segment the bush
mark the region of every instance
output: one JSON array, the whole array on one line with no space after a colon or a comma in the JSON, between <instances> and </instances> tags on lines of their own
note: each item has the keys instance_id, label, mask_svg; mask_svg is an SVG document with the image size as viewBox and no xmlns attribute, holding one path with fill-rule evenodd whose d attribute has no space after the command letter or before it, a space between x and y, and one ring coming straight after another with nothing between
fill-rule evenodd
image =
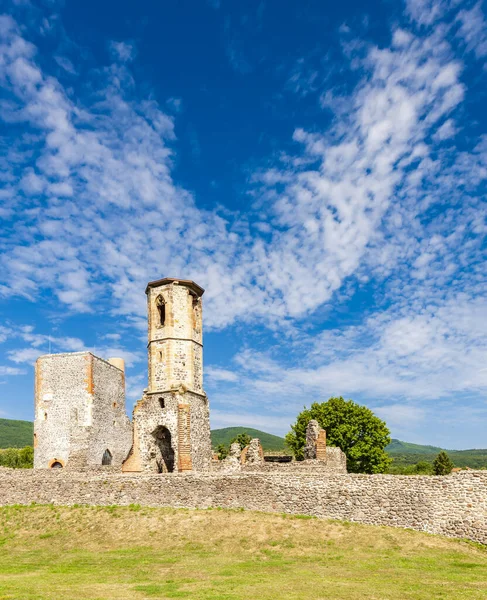
<instances>
[{"instance_id":1,"label":"bush","mask_svg":"<svg viewBox=\"0 0 487 600\"><path fill-rule=\"evenodd\" d=\"M33 468L34 451L32 447L28 446L21 449L14 448L0 449L0 466L12 468Z\"/></svg>"},{"instance_id":2,"label":"bush","mask_svg":"<svg viewBox=\"0 0 487 600\"><path fill-rule=\"evenodd\" d=\"M218 459L221 460L225 459L227 457L228 453L229 452L227 447L222 443L218 445L217 448Z\"/></svg>"},{"instance_id":3,"label":"bush","mask_svg":"<svg viewBox=\"0 0 487 600\"><path fill-rule=\"evenodd\" d=\"M447 453L445 451L441 451L435 459L433 463L433 470L435 475L449 475L454 467L454 465Z\"/></svg>"}]
</instances>

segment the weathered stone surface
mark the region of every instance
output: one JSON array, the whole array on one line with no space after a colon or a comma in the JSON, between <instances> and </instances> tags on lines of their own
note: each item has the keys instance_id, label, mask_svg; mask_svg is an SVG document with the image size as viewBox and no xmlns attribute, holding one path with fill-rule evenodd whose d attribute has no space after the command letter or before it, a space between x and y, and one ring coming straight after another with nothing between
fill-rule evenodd
<instances>
[{"instance_id":1,"label":"weathered stone surface","mask_svg":"<svg viewBox=\"0 0 487 600\"><path fill-rule=\"evenodd\" d=\"M327 461L326 432L319 424L318 421L313 419L309 421L306 431L306 444L304 450L304 458L310 460L314 460Z\"/></svg>"},{"instance_id":2,"label":"weathered stone surface","mask_svg":"<svg viewBox=\"0 0 487 600\"><path fill-rule=\"evenodd\" d=\"M311 419L308 424L306 431L306 444L304 450L304 459L316 459L316 445L319 433L321 428L317 420Z\"/></svg>"},{"instance_id":3,"label":"weathered stone surface","mask_svg":"<svg viewBox=\"0 0 487 600\"><path fill-rule=\"evenodd\" d=\"M327 518L343 519L364 523L408 528L455 537L463 537L487 544L487 471L466 471L445 477L425 476L370 475L325 475L317 473L296 472L283 468L273 473L260 471L231 474L209 473L173 474L113 474L110 469L99 467L99 472L74 472L60 469L51 471L0 469L0 505L37 503L110 505L114 504L127 505L134 503L150 506L169 506L194 508L223 507L295 514L304 514Z\"/></svg>"},{"instance_id":4,"label":"weathered stone surface","mask_svg":"<svg viewBox=\"0 0 487 600\"><path fill-rule=\"evenodd\" d=\"M122 469L126 472L143 471L147 472L202 471L210 469L212 460L208 398L203 390L202 337L202 289L192 282L183 280L165 279L149 284L146 291L148 306L148 387L142 398L136 405L133 412L134 442L130 456Z\"/></svg>"},{"instance_id":5,"label":"weathered stone surface","mask_svg":"<svg viewBox=\"0 0 487 600\"><path fill-rule=\"evenodd\" d=\"M249 445L244 448L241 454L241 464L252 466L263 465L264 463L264 455L262 447L258 438L253 438L249 444Z\"/></svg>"},{"instance_id":6,"label":"weathered stone surface","mask_svg":"<svg viewBox=\"0 0 487 600\"><path fill-rule=\"evenodd\" d=\"M66 468L98 467L104 459L120 469L132 445L132 427L125 411L125 378L123 370L88 352L42 355L36 362L34 440L34 468L46 469L61 465Z\"/></svg>"}]
</instances>

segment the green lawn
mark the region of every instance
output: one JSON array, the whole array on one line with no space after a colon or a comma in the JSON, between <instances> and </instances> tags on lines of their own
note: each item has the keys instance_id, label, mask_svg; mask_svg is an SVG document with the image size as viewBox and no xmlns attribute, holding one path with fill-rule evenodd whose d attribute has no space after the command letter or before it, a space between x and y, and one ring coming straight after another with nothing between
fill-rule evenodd
<instances>
[{"instance_id":1,"label":"green lawn","mask_svg":"<svg viewBox=\"0 0 487 600\"><path fill-rule=\"evenodd\" d=\"M72 508L36 506L0 508L0 600L104 600L185 598L215 600L345 599L349 600L468 599L486 600L487 595L487 550L473 544L409 531L295 517L224 510L186 510L110 507L106 508L88 507Z\"/></svg>"}]
</instances>

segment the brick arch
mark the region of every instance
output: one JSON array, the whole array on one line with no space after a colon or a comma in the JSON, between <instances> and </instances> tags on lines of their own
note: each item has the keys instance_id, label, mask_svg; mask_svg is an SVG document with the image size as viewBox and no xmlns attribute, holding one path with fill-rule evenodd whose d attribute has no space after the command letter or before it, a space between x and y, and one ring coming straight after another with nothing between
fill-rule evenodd
<instances>
[{"instance_id":1,"label":"brick arch","mask_svg":"<svg viewBox=\"0 0 487 600\"><path fill-rule=\"evenodd\" d=\"M57 468L54 466L56 462L57 463L61 465L61 469L65 467L65 461L61 460L63 459L54 458L50 460L48 464L48 468L50 469Z\"/></svg>"}]
</instances>

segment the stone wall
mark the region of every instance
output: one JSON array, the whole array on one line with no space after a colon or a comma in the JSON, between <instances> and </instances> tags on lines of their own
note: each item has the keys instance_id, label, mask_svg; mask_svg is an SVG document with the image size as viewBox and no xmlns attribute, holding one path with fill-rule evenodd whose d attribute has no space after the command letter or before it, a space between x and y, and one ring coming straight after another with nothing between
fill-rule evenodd
<instances>
[{"instance_id":1,"label":"stone wall","mask_svg":"<svg viewBox=\"0 0 487 600\"><path fill-rule=\"evenodd\" d=\"M56 462L67 468L76 468L100 465L105 451L109 450L113 464L120 468L131 446L132 428L125 410L125 384L123 371L88 352L44 355L36 362L34 441L34 467L46 469Z\"/></svg>"},{"instance_id":2,"label":"stone wall","mask_svg":"<svg viewBox=\"0 0 487 600\"><path fill-rule=\"evenodd\" d=\"M347 520L376 525L384 525L407 528L454 537L463 537L487 544L487 471L467 471L444 477L422 476L360 475L355 474L320 476L312 474L286 472L274 474L261 472L230 474L197 474L137 475L105 473L93 473L0 469L0 505L37 503L109 505L125 505L134 504L196 508L221 507L307 515Z\"/></svg>"}]
</instances>

